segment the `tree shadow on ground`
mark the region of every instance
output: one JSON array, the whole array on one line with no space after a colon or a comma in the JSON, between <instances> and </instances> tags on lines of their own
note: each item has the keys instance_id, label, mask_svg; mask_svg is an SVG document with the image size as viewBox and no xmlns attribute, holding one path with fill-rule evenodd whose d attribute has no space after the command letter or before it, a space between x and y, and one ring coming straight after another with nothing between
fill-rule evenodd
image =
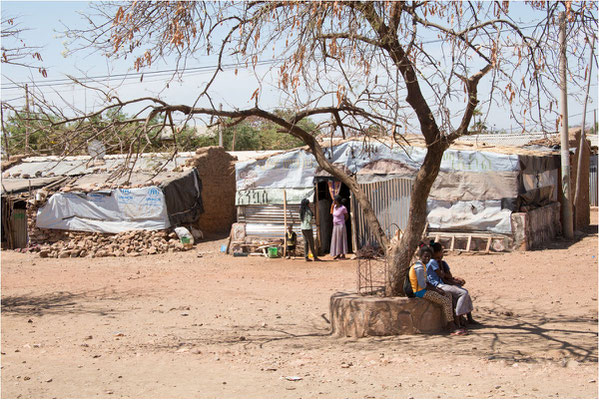
<instances>
[{"instance_id":1,"label":"tree shadow on ground","mask_svg":"<svg viewBox=\"0 0 599 400\"><path fill-rule=\"evenodd\" d=\"M597 319L590 317L577 317L557 315L544 315L536 311L525 314L515 314L499 308L482 307L477 315L482 325L471 329L469 335L456 337L445 334L429 335L410 335L391 337L361 339L347 342L346 345L350 348L375 350L384 346L390 349L399 349L415 356L442 351L459 355L470 355L493 360L504 360L508 362L524 362L533 363L547 361L560 361L575 360L579 362L598 363Z\"/></svg>"},{"instance_id":2,"label":"tree shadow on ground","mask_svg":"<svg viewBox=\"0 0 599 400\"><path fill-rule=\"evenodd\" d=\"M562 237L559 237L554 240L546 242L541 246L535 247L534 249L530 249L530 251L538 251L550 249L567 249L589 236L598 236L598 225L594 225L589 225L579 231L575 232L575 236L573 239L569 240Z\"/></svg>"},{"instance_id":3,"label":"tree shadow on ground","mask_svg":"<svg viewBox=\"0 0 599 400\"><path fill-rule=\"evenodd\" d=\"M282 342L286 348L300 348L304 349L321 347L320 340L330 336L330 329L326 326L319 326L315 323L308 326L301 326L297 324L291 324L285 327L254 325L238 325L230 326L225 329L221 328L210 328L204 327L196 331L194 335L184 334L184 331L172 332L150 343L145 343L141 347L154 351L175 351L187 348L191 349L196 347L215 346L232 349L240 345L243 349L256 348L262 349L264 345Z\"/></svg>"},{"instance_id":4,"label":"tree shadow on ground","mask_svg":"<svg viewBox=\"0 0 599 400\"><path fill-rule=\"evenodd\" d=\"M3 296L1 300L1 315L42 316L48 314L69 314L88 313L100 315L109 315L121 312L111 307L92 304L94 301L117 300L126 295L125 293L106 292L103 288L98 290L75 293L71 292L61 291L40 295L31 295Z\"/></svg>"}]
</instances>

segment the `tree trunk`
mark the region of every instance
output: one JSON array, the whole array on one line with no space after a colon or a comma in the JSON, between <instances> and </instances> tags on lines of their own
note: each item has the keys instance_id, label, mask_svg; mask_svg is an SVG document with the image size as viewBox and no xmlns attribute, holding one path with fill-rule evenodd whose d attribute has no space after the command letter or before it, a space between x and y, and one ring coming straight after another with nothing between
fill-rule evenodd
<instances>
[{"instance_id":1,"label":"tree trunk","mask_svg":"<svg viewBox=\"0 0 599 400\"><path fill-rule=\"evenodd\" d=\"M429 147L423 163L418 172L413 186L410 204L408 223L402 239L397 243L392 244L388 249L387 253L389 268L389 279L387 291L391 296L397 296L404 295L403 290L403 283L411 262L412 257L420 241L426 224L427 212L427 200L432 186L438 174L443 155L448 146L445 142L438 141Z\"/></svg>"}]
</instances>

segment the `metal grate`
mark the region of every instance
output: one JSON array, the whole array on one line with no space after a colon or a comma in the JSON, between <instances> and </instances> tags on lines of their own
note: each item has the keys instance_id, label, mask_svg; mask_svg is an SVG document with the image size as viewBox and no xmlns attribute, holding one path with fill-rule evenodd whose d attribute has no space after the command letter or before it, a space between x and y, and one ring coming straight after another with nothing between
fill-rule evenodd
<instances>
[{"instance_id":1,"label":"metal grate","mask_svg":"<svg viewBox=\"0 0 599 400\"><path fill-rule=\"evenodd\" d=\"M382 257L375 258L357 258L357 282L358 292L362 295L374 295L385 296L388 279L388 267L386 258Z\"/></svg>"}]
</instances>

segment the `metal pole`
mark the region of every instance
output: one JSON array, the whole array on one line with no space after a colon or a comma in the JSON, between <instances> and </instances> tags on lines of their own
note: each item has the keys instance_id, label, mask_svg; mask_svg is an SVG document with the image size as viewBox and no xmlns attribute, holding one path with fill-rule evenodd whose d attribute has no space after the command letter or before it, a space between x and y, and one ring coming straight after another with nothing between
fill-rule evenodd
<instances>
[{"instance_id":1,"label":"metal pole","mask_svg":"<svg viewBox=\"0 0 599 400\"><path fill-rule=\"evenodd\" d=\"M567 97L567 80L566 73L567 69L566 50L566 14L562 11L559 16L560 30L559 36L560 46L559 70L561 79L561 147L561 172L563 197L562 208L563 234L566 239L573 239L573 234L572 207L571 198L570 167L568 133L568 120Z\"/></svg>"},{"instance_id":2,"label":"metal pole","mask_svg":"<svg viewBox=\"0 0 599 400\"><path fill-rule=\"evenodd\" d=\"M586 91L585 101L583 107L583 113L582 118L580 138L579 145L577 151L578 156L577 159L576 184L575 188L574 203L575 211L578 204L578 200L580 195L580 191L582 162L582 157L584 145L586 143L585 134L586 115L592 74L592 67L593 63L594 51L595 37L593 37L590 59L589 74Z\"/></svg>"},{"instance_id":3,"label":"metal pole","mask_svg":"<svg viewBox=\"0 0 599 400\"><path fill-rule=\"evenodd\" d=\"M26 113L25 132L25 149L24 149L26 154L29 153L29 103L28 86L29 85L25 84L25 101L26 99L25 108Z\"/></svg>"},{"instance_id":4,"label":"metal pole","mask_svg":"<svg viewBox=\"0 0 599 400\"><path fill-rule=\"evenodd\" d=\"M222 129L221 124L222 126L222 122L219 117L218 133L219 141L219 147L223 147L223 142ZM219 110L222 111L222 104L219 105Z\"/></svg>"},{"instance_id":5,"label":"metal pole","mask_svg":"<svg viewBox=\"0 0 599 400\"><path fill-rule=\"evenodd\" d=\"M283 228L284 235L284 239L283 256L287 258L287 208L286 191L287 190L283 189L283 202L284 222L284 230Z\"/></svg>"}]
</instances>

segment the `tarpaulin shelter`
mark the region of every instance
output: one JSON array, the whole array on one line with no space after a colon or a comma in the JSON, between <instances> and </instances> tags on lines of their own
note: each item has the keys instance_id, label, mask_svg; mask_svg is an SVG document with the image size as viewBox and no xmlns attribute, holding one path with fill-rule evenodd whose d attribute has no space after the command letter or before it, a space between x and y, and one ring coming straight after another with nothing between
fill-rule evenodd
<instances>
[{"instance_id":1,"label":"tarpaulin shelter","mask_svg":"<svg viewBox=\"0 0 599 400\"><path fill-rule=\"evenodd\" d=\"M145 154L138 156L135 163L126 155L106 155L101 163L87 156L59 157L28 157L2 173L2 184L6 191L13 190L43 191L48 200L37 210L36 227L41 228L110 233L141 229L157 230L195 221L203 211L202 196L202 182L196 168L186 166L186 162L194 157L195 153L181 153L171 158L161 154ZM131 164L131 174L124 174L115 178L112 172ZM162 173L154 173L158 165L162 165ZM30 203L38 201L35 194L29 198ZM47 192L48 187L53 187L53 195Z\"/></svg>"},{"instance_id":2,"label":"tarpaulin shelter","mask_svg":"<svg viewBox=\"0 0 599 400\"><path fill-rule=\"evenodd\" d=\"M538 147L534 149L499 147L474 148L472 144L455 144L444 153L439 174L427 200L429 232L474 232L513 237L512 215L523 209L531 209L557 203L559 154L551 149ZM299 223L298 211L301 200L306 197L316 204L317 231L322 248L327 248L325 227L331 198L326 182L334 179L319 167L314 158L306 149L302 148L236 164L238 222L245 223L247 237L283 237L284 207L289 220ZM415 136L409 138L410 146L400 146L384 139L370 141L367 145L361 140L338 140L322 144L330 161L355 176L369 198L385 232L390 235L406 227L411 193L411 183L426 154L424 140ZM351 198L348 207L352 210L351 234L355 248L373 241L359 206L348 191L344 192L341 188L342 196ZM538 189L536 196L525 196Z\"/></svg>"}]
</instances>

